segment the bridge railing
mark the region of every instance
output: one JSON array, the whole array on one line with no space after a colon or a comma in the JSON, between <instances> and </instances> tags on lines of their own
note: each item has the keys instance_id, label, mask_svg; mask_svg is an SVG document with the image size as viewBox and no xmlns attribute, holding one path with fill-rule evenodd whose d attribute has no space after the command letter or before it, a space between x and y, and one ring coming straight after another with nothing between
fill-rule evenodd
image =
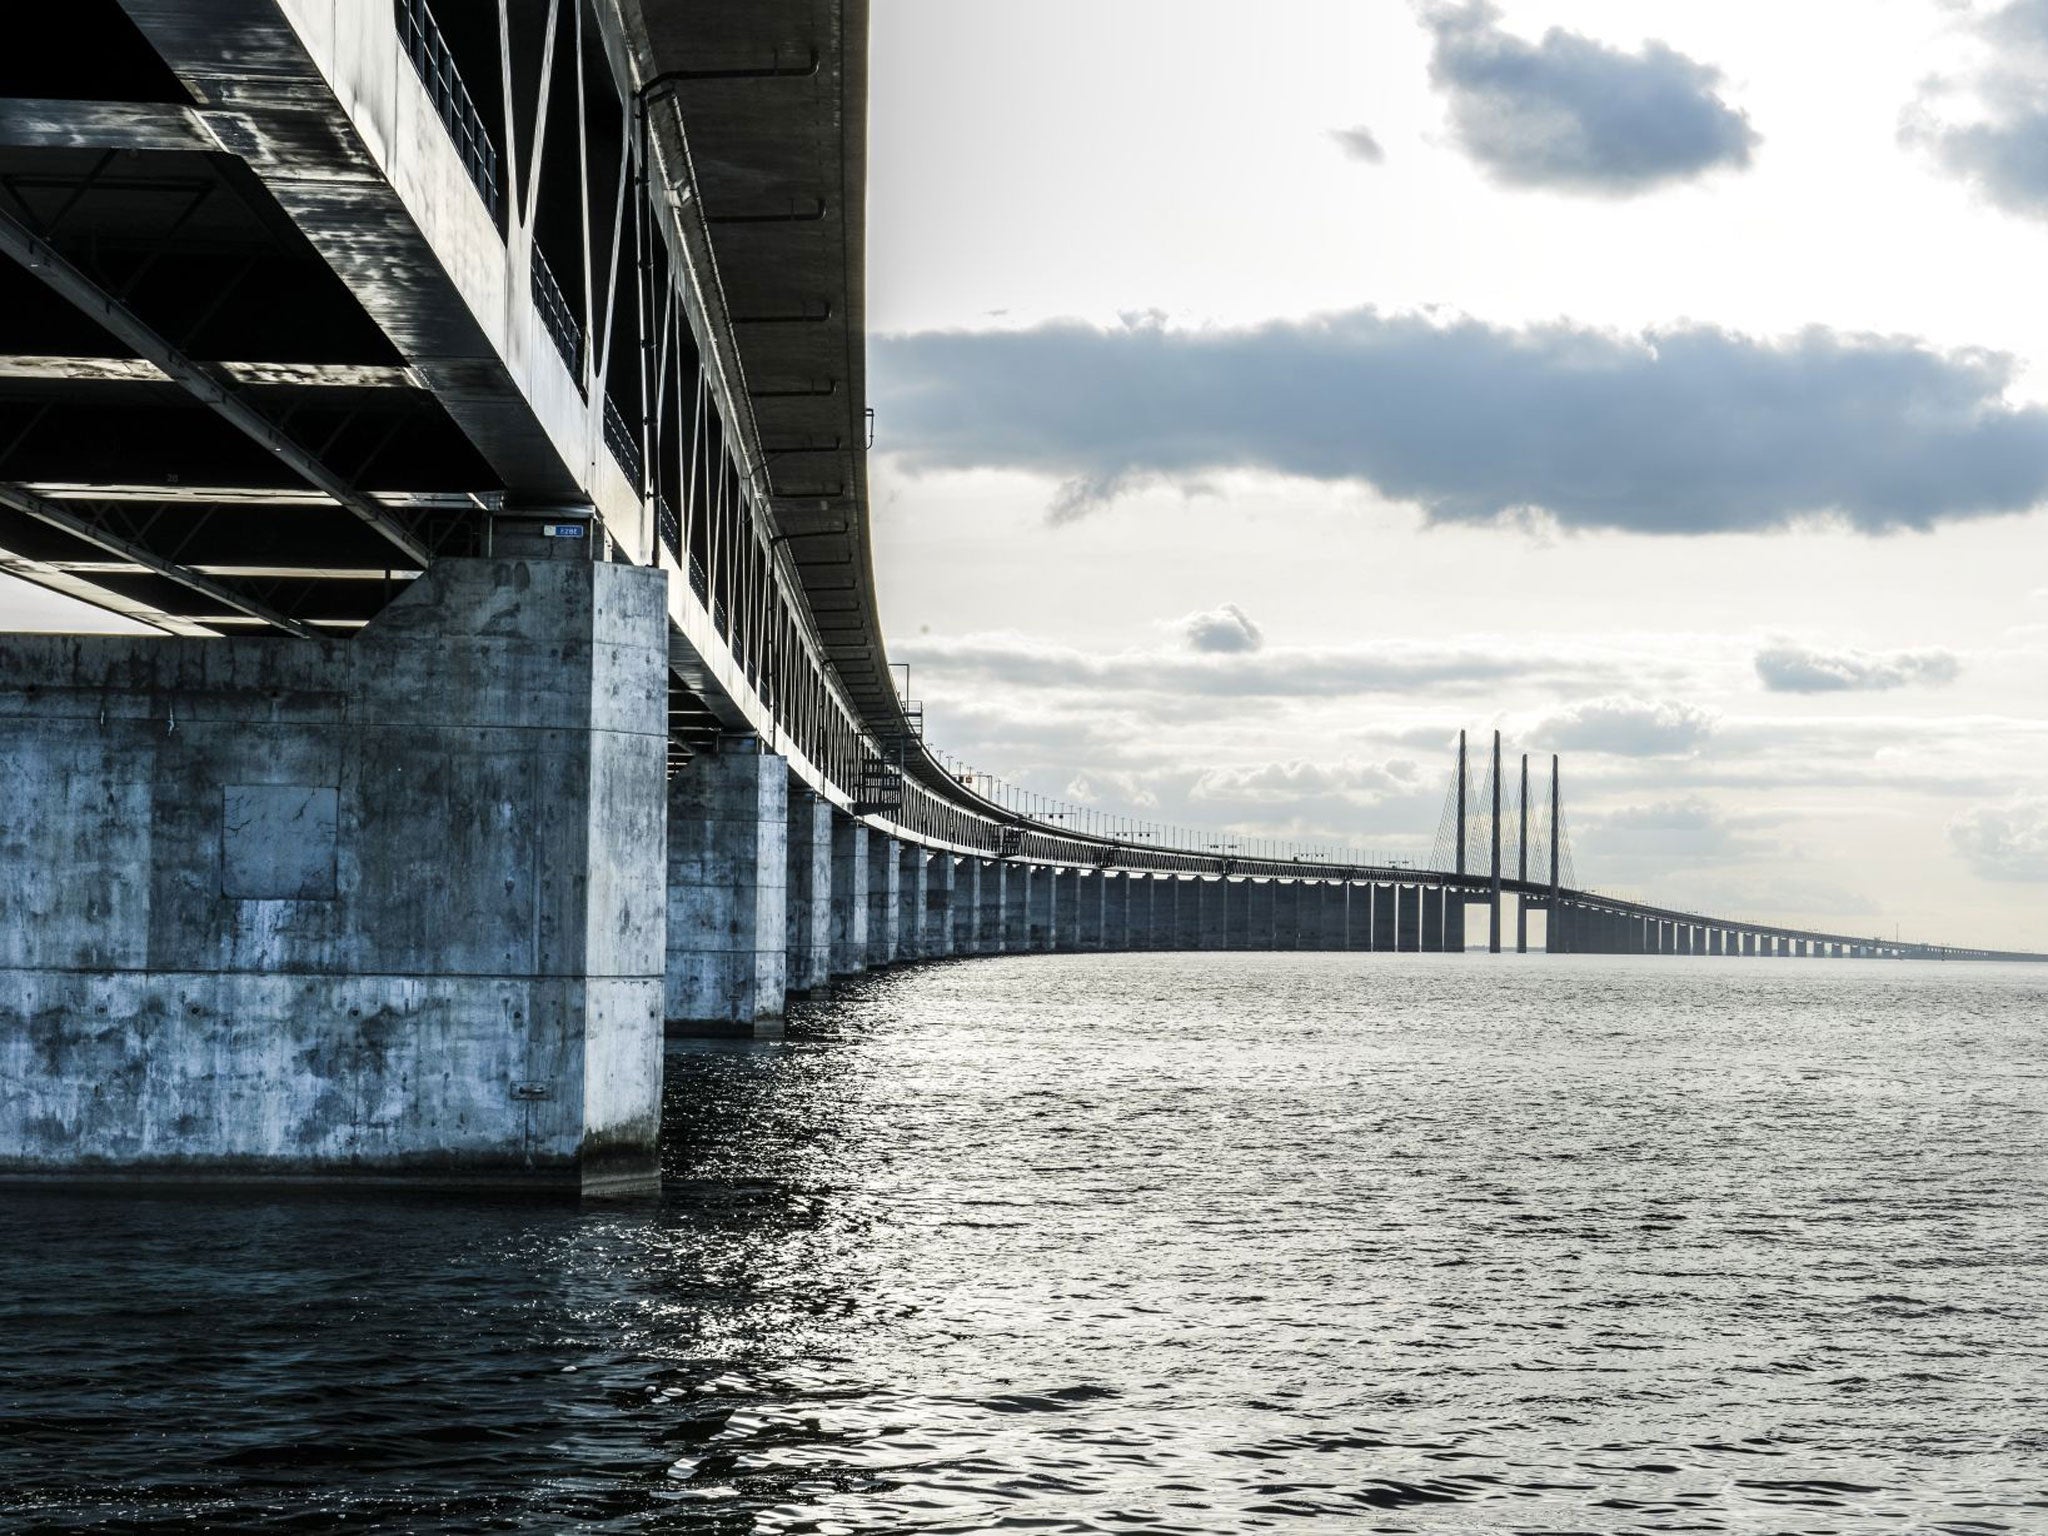
<instances>
[{"instance_id":1,"label":"bridge railing","mask_svg":"<svg viewBox=\"0 0 2048 1536\"><path fill-rule=\"evenodd\" d=\"M531 253L531 294L544 326L573 378L581 385L584 338L581 324L536 242Z\"/></svg>"},{"instance_id":2,"label":"bridge railing","mask_svg":"<svg viewBox=\"0 0 2048 1536\"><path fill-rule=\"evenodd\" d=\"M396 0L401 41L477 190L495 220L500 217L499 156L464 83L443 34L425 0Z\"/></svg>"}]
</instances>

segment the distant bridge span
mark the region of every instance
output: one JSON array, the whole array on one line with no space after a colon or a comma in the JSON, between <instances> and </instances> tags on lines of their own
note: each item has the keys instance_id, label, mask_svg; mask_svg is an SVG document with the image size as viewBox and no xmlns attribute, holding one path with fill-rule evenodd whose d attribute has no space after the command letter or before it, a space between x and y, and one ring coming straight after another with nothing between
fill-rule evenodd
<instances>
[{"instance_id":1,"label":"distant bridge span","mask_svg":"<svg viewBox=\"0 0 2048 1536\"><path fill-rule=\"evenodd\" d=\"M71 0L0 21L0 570L125 616L150 637L0 636L0 1176L424 1178L636 1192L654 1181L663 1024L747 1031L780 1017L786 995L899 961L1038 948L1464 949L1469 905L1482 901L1498 948L1504 896L1545 914L1549 947L1583 953L1786 953L2040 959L1800 931L1654 909L1550 882L1139 842L1024 814L938 757L892 677L876 604L866 480L864 261L866 5L848 0Z\"/></svg>"}]
</instances>

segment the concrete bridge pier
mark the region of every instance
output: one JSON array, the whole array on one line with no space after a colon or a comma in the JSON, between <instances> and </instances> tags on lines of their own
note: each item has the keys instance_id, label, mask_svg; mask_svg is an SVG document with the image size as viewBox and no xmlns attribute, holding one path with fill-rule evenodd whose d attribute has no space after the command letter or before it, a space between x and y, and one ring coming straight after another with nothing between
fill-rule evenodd
<instances>
[{"instance_id":1,"label":"concrete bridge pier","mask_svg":"<svg viewBox=\"0 0 2048 1536\"><path fill-rule=\"evenodd\" d=\"M927 857L924 849L915 844L899 843L898 914L898 937L897 954L899 962L916 963L931 958L927 945L926 926L928 903L927 874Z\"/></svg>"},{"instance_id":2,"label":"concrete bridge pier","mask_svg":"<svg viewBox=\"0 0 2048 1536\"><path fill-rule=\"evenodd\" d=\"M898 843L887 835L870 828L868 832L867 906L867 967L871 969L887 967L897 962L900 955L901 864Z\"/></svg>"},{"instance_id":3,"label":"concrete bridge pier","mask_svg":"<svg viewBox=\"0 0 2048 1536\"><path fill-rule=\"evenodd\" d=\"M0 1103L0 1175L187 1183L218 1179L514 1185L616 1195L657 1189L666 914L668 636L661 574L601 561L475 560L437 562L352 639L0 636L0 759L10 766L0 805Z\"/></svg>"},{"instance_id":4,"label":"concrete bridge pier","mask_svg":"<svg viewBox=\"0 0 2048 1536\"><path fill-rule=\"evenodd\" d=\"M1346 886L1345 948L1352 952L1370 952L1372 946L1371 937L1372 885L1352 882Z\"/></svg>"},{"instance_id":5,"label":"concrete bridge pier","mask_svg":"<svg viewBox=\"0 0 2048 1536\"><path fill-rule=\"evenodd\" d=\"M785 983L788 996L806 996L828 986L831 978L832 841L833 812L830 804L812 790L792 786L789 791L788 858L785 890L787 950Z\"/></svg>"},{"instance_id":6,"label":"concrete bridge pier","mask_svg":"<svg viewBox=\"0 0 2048 1536\"><path fill-rule=\"evenodd\" d=\"M1421 890L1422 918L1422 951L1430 953L1442 953L1444 949L1444 891L1440 886Z\"/></svg>"},{"instance_id":7,"label":"concrete bridge pier","mask_svg":"<svg viewBox=\"0 0 2048 1536\"><path fill-rule=\"evenodd\" d=\"M1276 948L1276 924L1277 882L1269 879L1247 880L1244 893L1244 904L1246 915L1246 947L1251 951L1270 952Z\"/></svg>"},{"instance_id":8,"label":"concrete bridge pier","mask_svg":"<svg viewBox=\"0 0 2048 1536\"><path fill-rule=\"evenodd\" d=\"M998 859L977 861L979 914L976 952L985 955L1002 954L1009 951L1010 867Z\"/></svg>"},{"instance_id":9,"label":"concrete bridge pier","mask_svg":"<svg viewBox=\"0 0 2048 1536\"><path fill-rule=\"evenodd\" d=\"M1032 942L1032 901L1035 872L1029 864L1002 864L1004 885L1003 920L1003 940L1005 953L1028 953L1035 947Z\"/></svg>"},{"instance_id":10,"label":"concrete bridge pier","mask_svg":"<svg viewBox=\"0 0 2048 1536\"><path fill-rule=\"evenodd\" d=\"M1444 948L1450 953L1464 953L1467 944L1466 931L1467 906L1462 891L1447 889L1445 897ZM1518 927L1526 929L1526 916L1518 918ZM1527 952L1524 944L1522 952Z\"/></svg>"},{"instance_id":11,"label":"concrete bridge pier","mask_svg":"<svg viewBox=\"0 0 2048 1536\"><path fill-rule=\"evenodd\" d=\"M1347 952L1349 947L1349 905L1350 887L1347 881L1323 886L1323 915L1321 948L1336 952Z\"/></svg>"},{"instance_id":12,"label":"concrete bridge pier","mask_svg":"<svg viewBox=\"0 0 2048 1536\"><path fill-rule=\"evenodd\" d=\"M1027 926L1026 947L1033 952L1050 952L1055 949L1057 937L1057 870L1041 867L1030 867L1027 876L1028 899L1026 904Z\"/></svg>"},{"instance_id":13,"label":"concrete bridge pier","mask_svg":"<svg viewBox=\"0 0 2048 1536\"><path fill-rule=\"evenodd\" d=\"M1375 884L1373 892L1373 951L1384 953L1396 952L1398 948L1398 886L1391 884Z\"/></svg>"},{"instance_id":14,"label":"concrete bridge pier","mask_svg":"<svg viewBox=\"0 0 2048 1536\"><path fill-rule=\"evenodd\" d=\"M972 856L956 860L953 877L952 922L954 955L970 956L982 953L983 903L983 863Z\"/></svg>"},{"instance_id":15,"label":"concrete bridge pier","mask_svg":"<svg viewBox=\"0 0 2048 1536\"><path fill-rule=\"evenodd\" d=\"M835 979L860 975L867 969L869 948L869 830L865 824L835 812L833 825L831 974Z\"/></svg>"},{"instance_id":16,"label":"concrete bridge pier","mask_svg":"<svg viewBox=\"0 0 2048 1536\"><path fill-rule=\"evenodd\" d=\"M1123 951L1132 947L1130 914L1132 877L1106 871L1103 878L1103 948L1107 951Z\"/></svg>"},{"instance_id":17,"label":"concrete bridge pier","mask_svg":"<svg viewBox=\"0 0 2048 1536\"><path fill-rule=\"evenodd\" d=\"M1081 952L1101 952L1107 948L1105 928L1107 877L1098 868L1076 871L1075 892L1075 945Z\"/></svg>"},{"instance_id":18,"label":"concrete bridge pier","mask_svg":"<svg viewBox=\"0 0 2048 1536\"><path fill-rule=\"evenodd\" d=\"M1421 890L1419 886L1405 885L1397 888L1397 945L1400 952L1409 953L1420 952L1422 947L1421 908Z\"/></svg>"},{"instance_id":19,"label":"concrete bridge pier","mask_svg":"<svg viewBox=\"0 0 2048 1536\"><path fill-rule=\"evenodd\" d=\"M1300 882L1291 880L1275 880L1273 884L1273 946L1274 951L1291 952L1298 951L1302 946L1301 940L1302 928L1301 916L1302 900Z\"/></svg>"},{"instance_id":20,"label":"concrete bridge pier","mask_svg":"<svg viewBox=\"0 0 2048 1536\"><path fill-rule=\"evenodd\" d=\"M1175 889L1174 903L1175 917L1170 948L1184 953L1202 949L1202 916L1203 880L1191 877L1174 877L1171 882Z\"/></svg>"},{"instance_id":21,"label":"concrete bridge pier","mask_svg":"<svg viewBox=\"0 0 2048 1536\"><path fill-rule=\"evenodd\" d=\"M693 757L668 784L666 967L664 1014L668 1032L678 1034L780 1033L789 949L786 898L788 875L788 774L785 759L761 752L751 737Z\"/></svg>"},{"instance_id":22,"label":"concrete bridge pier","mask_svg":"<svg viewBox=\"0 0 2048 1536\"><path fill-rule=\"evenodd\" d=\"M1198 947L1205 951L1220 951L1228 948L1231 895L1231 882L1226 878L1197 880L1194 884L1198 927Z\"/></svg>"},{"instance_id":23,"label":"concrete bridge pier","mask_svg":"<svg viewBox=\"0 0 2048 1536\"><path fill-rule=\"evenodd\" d=\"M923 936L924 956L929 959L948 958L956 954L956 929L955 914L959 874L958 861L949 853L934 853L924 857L923 883L925 892Z\"/></svg>"},{"instance_id":24,"label":"concrete bridge pier","mask_svg":"<svg viewBox=\"0 0 2048 1536\"><path fill-rule=\"evenodd\" d=\"M1233 951L1247 951L1252 948L1251 901L1255 883L1248 879L1236 879L1228 882L1225 947Z\"/></svg>"}]
</instances>

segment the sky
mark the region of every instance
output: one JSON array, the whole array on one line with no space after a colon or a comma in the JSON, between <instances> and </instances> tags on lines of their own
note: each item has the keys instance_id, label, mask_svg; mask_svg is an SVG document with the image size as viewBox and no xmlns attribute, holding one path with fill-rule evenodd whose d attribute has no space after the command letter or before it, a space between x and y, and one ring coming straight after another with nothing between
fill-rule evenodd
<instances>
[{"instance_id":1,"label":"sky","mask_svg":"<svg viewBox=\"0 0 2048 1536\"><path fill-rule=\"evenodd\" d=\"M1233 837L1301 837L1398 859L1430 854L1460 729L1563 763L1566 814L1581 884L1679 907L1836 930L2048 949L2048 307L2048 0L1459 0L873 0L868 232L873 501L884 626L938 748L1048 796ZM9 584L0 611L10 627L121 628L118 620Z\"/></svg>"},{"instance_id":2,"label":"sky","mask_svg":"<svg viewBox=\"0 0 2048 1536\"><path fill-rule=\"evenodd\" d=\"M1238 836L1303 836L1411 859L1431 852L1459 729L1563 762L1566 819L1582 884L1682 907L1861 933L2048 947L2048 304L2048 5L1907 0L1534 0L1433 4L1394 0L875 0L871 71L869 299L874 498L884 625L937 746L1046 795Z\"/></svg>"}]
</instances>

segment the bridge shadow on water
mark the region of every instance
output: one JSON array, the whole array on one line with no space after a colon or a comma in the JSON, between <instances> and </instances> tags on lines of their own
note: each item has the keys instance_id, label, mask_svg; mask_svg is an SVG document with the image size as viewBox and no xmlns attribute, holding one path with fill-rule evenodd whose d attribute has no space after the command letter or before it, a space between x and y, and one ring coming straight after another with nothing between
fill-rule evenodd
<instances>
[{"instance_id":1,"label":"bridge shadow on water","mask_svg":"<svg viewBox=\"0 0 2048 1536\"><path fill-rule=\"evenodd\" d=\"M678 1042L666 1054L665 1197L640 1207L325 1194L108 1195L0 1190L0 1526L29 1530L1236 1531L1265 1527L1520 1531L2039 1530L2045 1441L2012 1408L2048 1398L2038 1227L2048 1211L2036 1020L2048 993L2022 969L1378 956L1162 955L998 958L876 974L793 1010L784 1042Z\"/></svg>"}]
</instances>

